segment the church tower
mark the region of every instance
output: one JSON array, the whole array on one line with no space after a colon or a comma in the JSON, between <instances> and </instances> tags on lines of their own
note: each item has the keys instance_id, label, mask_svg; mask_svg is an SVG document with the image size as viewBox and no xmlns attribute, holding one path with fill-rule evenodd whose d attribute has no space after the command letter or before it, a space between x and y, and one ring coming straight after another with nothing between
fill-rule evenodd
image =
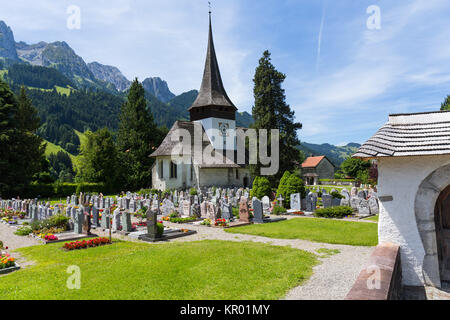
<instances>
[{"instance_id":1,"label":"church tower","mask_svg":"<svg viewBox=\"0 0 450 320\"><path fill-rule=\"evenodd\" d=\"M236 125L235 124L235 114L237 109L228 96L223 85L216 56L213 39L211 20L211 12L209 12L209 32L207 53L203 77L200 90L198 96L189 109L191 121L200 121L212 144L215 149L236 149L235 134Z\"/></svg>"}]
</instances>

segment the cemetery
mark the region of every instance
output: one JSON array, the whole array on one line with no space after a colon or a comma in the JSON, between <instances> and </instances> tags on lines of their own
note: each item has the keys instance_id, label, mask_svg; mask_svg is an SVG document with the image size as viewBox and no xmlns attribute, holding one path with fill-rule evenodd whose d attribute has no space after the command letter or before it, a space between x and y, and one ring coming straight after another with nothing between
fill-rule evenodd
<instances>
[{"instance_id":1,"label":"cemetery","mask_svg":"<svg viewBox=\"0 0 450 320\"><path fill-rule=\"evenodd\" d=\"M290 262L292 271L280 278L279 274L269 276L264 271L251 285L246 282L253 290L240 290L239 278L245 276L238 271L239 265L233 262L232 274L236 277L233 285L214 279L214 285L222 288L213 295L214 299L281 298L292 288L302 284L297 279L307 279L321 256L316 253L244 240L253 235L288 241L311 241L320 244L356 246L355 248L377 245L376 223L365 222L360 218L377 214L376 208L368 206L368 212L359 212L361 202L376 196L375 190L334 190L331 195L324 189L299 190L294 194L264 195L258 200L253 189L238 187L206 187L197 189L175 190L145 190L104 196L96 193L72 194L63 201L36 199L0 199L1 228L6 228L18 238L39 240L40 245L33 245L17 250L24 258L24 263L29 260L37 261L37 265L24 268L3 278L0 287L8 291L11 285L26 281L28 272L39 272L39 263L47 263L66 251L74 251L75 256L60 256L61 261L79 264L108 257L118 257L123 250L132 250L140 254L127 263L120 259L108 268L128 268L144 262L150 266L156 262L147 261L154 253L148 252L149 248L154 248L169 260L159 259L161 265L153 265L160 270L170 261L172 254L183 258L178 261L182 266L201 262L199 253L204 250L211 251L210 258L225 266L239 250L248 247L253 251L241 262L248 271L258 267L257 262L264 257L265 263L280 264ZM169 291L150 294L140 297L145 299L182 298L181 287ZM331 209L341 210L345 208L351 212L346 216L318 218L316 212ZM37 289L30 291L25 289L7 297L15 299L26 298L31 294L42 297L44 293ZM205 285L199 269L191 281L200 287ZM136 298L138 293L131 290L120 294L120 298ZM66 276L61 274L56 280L43 278L42 288L50 286L60 277ZM59 297L74 298L73 294L59 287ZM80 298L100 298L94 292L88 293L88 286ZM272 281L280 281L281 285L275 291L268 289ZM150 285L165 287L165 282L159 283L149 275ZM101 292L103 298L112 298L113 293ZM245 238L236 244L235 235ZM55 272L63 272L60 266L55 265ZM217 254L228 249L226 257ZM209 296L198 295L199 300ZM85 265L82 270L92 268ZM349 205L353 200L354 208ZM214 249L211 243L217 244ZM122 276L117 275L119 281Z\"/></svg>"}]
</instances>

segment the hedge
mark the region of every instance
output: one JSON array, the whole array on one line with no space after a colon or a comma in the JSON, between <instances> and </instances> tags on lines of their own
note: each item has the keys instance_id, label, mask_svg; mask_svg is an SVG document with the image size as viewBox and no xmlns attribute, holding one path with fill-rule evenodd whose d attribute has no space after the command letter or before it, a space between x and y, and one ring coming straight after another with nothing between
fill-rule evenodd
<instances>
[{"instance_id":1,"label":"hedge","mask_svg":"<svg viewBox=\"0 0 450 320\"><path fill-rule=\"evenodd\" d=\"M57 197L64 197L69 196L73 194L78 194L79 192L106 193L110 191L103 183L56 183L50 184L36 183L32 183L26 188L22 197L25 198L34 198L38 196L42 198Z\"/></svg>"},{"instance_id":2,"label":"hedge","mask_svg":"<svg viewBox=\"0 0 450 320\"><path fill-rule=\"evenodd\" d=\"M351 215L353 212L352 208L348 206L335 206L337 207L333 207L317 209L314 213L314 216L318 217L335 218L343 218L343 217Z\"/></svg>"}]
</instances>

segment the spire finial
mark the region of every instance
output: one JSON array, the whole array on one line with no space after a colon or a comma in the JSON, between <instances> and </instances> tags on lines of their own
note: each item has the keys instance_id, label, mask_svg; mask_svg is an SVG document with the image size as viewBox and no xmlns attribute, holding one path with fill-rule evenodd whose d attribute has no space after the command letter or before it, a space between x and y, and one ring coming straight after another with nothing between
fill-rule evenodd
<instances>
[{"instance_id":1,"label":"spire finial","mask_svg":"<svg viewBox=\"0 0 450 320\"><path fill-rule=\"evenodd\" d=\"M211 17L211 3L212 2L208 1L209 10L209 14Z\"/></svg>"}]
</instances>

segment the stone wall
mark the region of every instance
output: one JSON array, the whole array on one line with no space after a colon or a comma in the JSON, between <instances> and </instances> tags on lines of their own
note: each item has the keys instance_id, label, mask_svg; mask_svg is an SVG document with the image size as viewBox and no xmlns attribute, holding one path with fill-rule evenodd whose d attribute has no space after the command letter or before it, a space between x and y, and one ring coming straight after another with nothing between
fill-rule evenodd
<instances>
[{"instance_id":1,"label":"stone wall","mask_svg":"<svg viewBox=\"0 0 450 320\"><path fill-rule=\"evenodd\" d=\"M355 283L344 300L398 300L402 299L402 274L401 269L400 246L390 243L382 243L375 248L366 266L359 275Z\"/></svg>"}]
</instances>

